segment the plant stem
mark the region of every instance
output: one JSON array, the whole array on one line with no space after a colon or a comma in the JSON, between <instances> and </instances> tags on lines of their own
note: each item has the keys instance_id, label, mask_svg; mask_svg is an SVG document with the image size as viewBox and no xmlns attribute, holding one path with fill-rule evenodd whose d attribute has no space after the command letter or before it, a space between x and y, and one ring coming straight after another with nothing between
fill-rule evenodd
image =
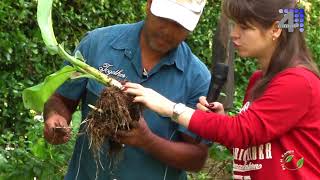
<instances>
[{"instance_id":1,"label":"plant stem","mask_svg":"<svg viewBox=\"0 0 320 180\"><path fill-rule=\"evenodd\" d=\"M58 45L58 50L59 48L58 54L63 58L72 64L77 67L81 67L79 68L81 71L85 71L83 73L89 74L93 76L98 81L107 86L115 86L121 89L123 88L122 84L118 81L114 79L109 77L98 70L90 66L84 62L80 60L79 60L74 57L70 55L63 49L61 45Z\"/></svg>"}]
</instances>

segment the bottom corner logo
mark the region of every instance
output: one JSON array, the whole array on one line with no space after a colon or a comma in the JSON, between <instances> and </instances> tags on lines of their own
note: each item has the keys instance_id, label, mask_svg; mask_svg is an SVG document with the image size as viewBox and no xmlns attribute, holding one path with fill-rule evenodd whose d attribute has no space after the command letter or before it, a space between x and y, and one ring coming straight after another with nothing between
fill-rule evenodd
<instances>
[{"instance_id":1,"label":"bottom corner logo","mask_svg":"<svg viewBox=\"0 0 320 180\"><path fill-rule=\"evenodd\" d=\"M294 171L299 169L303 167L304 163L304 158L296 155L293 150L290 150L283 154L282 155L280 161L281 165L283 170L287 170Z\"/></svg>"}]
</instances>

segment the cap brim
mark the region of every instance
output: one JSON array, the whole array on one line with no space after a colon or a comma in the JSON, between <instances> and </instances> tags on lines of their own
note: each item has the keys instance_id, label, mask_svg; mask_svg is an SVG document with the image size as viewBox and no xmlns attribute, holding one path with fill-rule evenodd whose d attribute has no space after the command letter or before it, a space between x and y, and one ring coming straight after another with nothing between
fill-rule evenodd
<instances>
[{"instance_id":1,"label":"cap brim","mask_svg":"<svg viewBox=\"0 0 320 180\"><path fill-rule=\"evenodd\" d=\"M175 3L169 0L153 0L151 6L151 13L156 16L173 20L181 25L185 28L190 31L194 30L199 20L202 13L202 11L198 13L188 9L185 7L181 5Z\"/></svg>"}]
</instances>

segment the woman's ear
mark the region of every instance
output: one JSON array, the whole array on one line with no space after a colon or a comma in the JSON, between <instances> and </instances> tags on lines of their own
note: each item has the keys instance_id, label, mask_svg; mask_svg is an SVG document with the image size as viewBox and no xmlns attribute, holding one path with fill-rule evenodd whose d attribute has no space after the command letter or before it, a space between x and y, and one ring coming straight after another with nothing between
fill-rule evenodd
<instances>
[{"instance_id":1,"label":"woman's ear","mask_svg":"<svg viewBox=\"0 0 320 180\"><path fill-rule=\"evenodd\" d=\"M282 30L279 26L279 21L275 21L272 26L271 29L272 33L271 31L272 35L272 39L273 41L279 38L282 32Z\"/></svg>"}]
</instances>

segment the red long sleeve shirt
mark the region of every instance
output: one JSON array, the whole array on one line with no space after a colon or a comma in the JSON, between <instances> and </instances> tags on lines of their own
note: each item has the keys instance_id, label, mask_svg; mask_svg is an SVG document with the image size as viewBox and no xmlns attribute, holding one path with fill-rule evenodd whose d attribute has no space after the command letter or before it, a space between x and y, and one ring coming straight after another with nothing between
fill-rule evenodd
<instances>
[{"instance_id":1,"label":"red long sleeve shirt","mask_svg":"<svg viewBox=\"0 0 320 180\"><path fill-rule=\"evenodd\" d=\"M203 137L220 143L228 147L232 151L234 159L233 172L234 170L234 179L309 179L307 180L320 179L320 81L318 77L307 69L300 67L286 69L273 78L262 96L252 102L247 101L248 94L251 88L262 75L261 71L254 73L249 82L242 110L238 115L233 117L196 110L192 117L188 128Z\"/></svg>"}]
</instances>

